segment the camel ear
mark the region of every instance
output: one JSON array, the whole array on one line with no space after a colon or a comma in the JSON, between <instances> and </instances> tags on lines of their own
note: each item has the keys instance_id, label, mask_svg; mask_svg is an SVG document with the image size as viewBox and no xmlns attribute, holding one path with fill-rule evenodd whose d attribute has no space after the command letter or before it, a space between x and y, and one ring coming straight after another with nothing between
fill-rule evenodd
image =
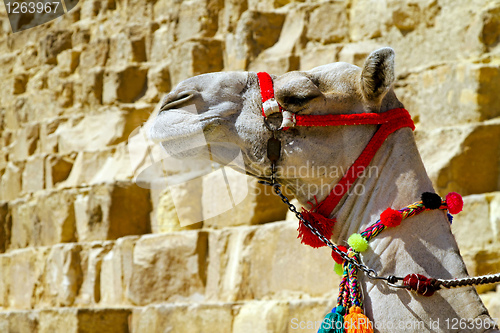
<instances>
[{"instance_id":1,"label":"camel ear","mask_svg":"<svg viewBox=\"0 0 500 333\"><path fill-rule=\"evenodd\" d=\"M367 101L378 104L389 90L395 79L394 70L394 60L395 54L393 48L385 47L372 52L366 60L363 66L361 76L361 86L362 92Z\"/></svg>"}]
</instances>

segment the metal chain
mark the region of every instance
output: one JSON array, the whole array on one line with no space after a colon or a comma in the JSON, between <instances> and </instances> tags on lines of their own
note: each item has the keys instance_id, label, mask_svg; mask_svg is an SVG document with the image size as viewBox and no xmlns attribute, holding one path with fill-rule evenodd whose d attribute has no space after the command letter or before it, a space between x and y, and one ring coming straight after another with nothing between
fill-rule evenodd
<instances>
[{"instance_id":1,"label":"metal chain","mask_svg":"<svg viewBox=\"0 0 500 333\"><path fill-rule=\"evenodd\" d=\"M436 279L437 283L436 284L441 287L448 288L460 287L487 284L498 282L500 282L500 273L498 274L478 276L476 277L471 277L456 279L451 279L447 280L443 279Z\"/></svg>"}]
</instances>

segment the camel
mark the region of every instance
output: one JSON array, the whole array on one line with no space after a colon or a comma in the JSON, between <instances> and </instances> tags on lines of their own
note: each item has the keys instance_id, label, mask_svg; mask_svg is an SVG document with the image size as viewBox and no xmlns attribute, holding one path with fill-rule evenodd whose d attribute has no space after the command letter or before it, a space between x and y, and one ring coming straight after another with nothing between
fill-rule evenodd
<instances>
[{"instance_id":1,"label":"camel","mask_svg":"<svg viewBox=\"0 0 500 333\"><path fill-rule=\"evenodd\" d=\"M265 126L261 112L262 104L257 75L252 72L220 72L200 75L183 81L165 97L149 134L152 140L161 144L169 154L196 156L204 149L191 148L183 152L178 147L193 147L189 139L202 131L215 159L226 162L232 158L223 154L227 143L238 146L244 156L244 168L235 166L241 172L263 179L268 179L271 173L266 144L273 133ZM318 115L380 112L403 107L392 87L395 79L394 66L395 52L390 48L383 48L370 53L362 68L341 62L320 66L308 71L292 71L279 76L272 76L276 101L290 113ZM422 192L435 192L419 154L411 128L405 127L389 135L369 165L377 171L355 181L359 193L346 194L329 217L337 219L331 240L337 244L345 244L349 235L359 232L377 220L382 212L388 207L399 209L419 200ZM394 289L381 282L369 279L361 272L359 277L364 299L364 312L374 324L376 332L499 332L473 287L440 290L431 297L425 297L404 289ZM360 154L377 129L376 125L294 128L273 134L282 142L281 156L277 164L277 179L306 207L308 202L322 201L343 175L338 172L314 172L298 175L295 171L303 165L320 170L346 170ZM388 229L370 242L370 248L361 254L362 261L380 275L404 276L412 272L445 279L467 277L467 271L445 214L437 210L422 213L407 220L397 227ZM478 324L464 329L460 322L471 323L474 319ZM197 114L184 108L195 105ZM280 119L272 120L270 115L269 121L279 125Z\"/></svg>"}]
</instances>

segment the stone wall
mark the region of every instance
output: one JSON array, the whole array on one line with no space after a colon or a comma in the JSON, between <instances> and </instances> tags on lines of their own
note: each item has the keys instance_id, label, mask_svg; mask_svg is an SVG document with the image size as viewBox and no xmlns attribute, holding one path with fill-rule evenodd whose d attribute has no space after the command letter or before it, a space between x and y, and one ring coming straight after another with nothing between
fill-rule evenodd
<instances>
[{"instance_id":1,"label":"stone wall","mask_svg":"<svg viewBox=\"0 0 500 333\"><path fill-rule=\"evenodd\" d=\"M335 302L338 277L325 267L333 266L328 249L313 250L298 243L295 220L285 221L286 211L273 196L262 195L263 188L250 178L231 175L241 187L250 186L246 200L222 215L208 218L213 209L223 204L224 198L203 193L218 193L211 175L176 190L175 197L185 204L174 205L172 192L164 187L145 189L134 184L134 178L149 163L144 146L142 158L131 160L127 143L154 110L160 98L180 81L196 74L225 70L264 70L278 74L293 70L305 70L334 61L344 61L360 65L371 50L389 45L397 51L397 92L417 123L416 138L425 164L439 194L454 190L465 195L465 212L457 216L452 228L472 275L500 271L500 68L500 2L495 0L348 0L344 1L234 0L82 0L73 11L47 24L12 35L4 5L0 5L0 279L0 332L236 332L316 332L312 329L292 330L292 318L320 318ZM500 317L500 295L490 286L479 289L494 317ZM185 218L197 223L183 227L179 221Z\"/></svg>"}]
</instances>

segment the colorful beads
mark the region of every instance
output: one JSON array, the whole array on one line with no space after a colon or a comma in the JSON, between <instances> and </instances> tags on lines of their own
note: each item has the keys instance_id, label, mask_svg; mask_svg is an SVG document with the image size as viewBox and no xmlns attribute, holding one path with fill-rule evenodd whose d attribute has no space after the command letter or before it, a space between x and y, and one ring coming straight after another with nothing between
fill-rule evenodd
<instances>
[{"instance_id":1,"label":"colorful beads","mask_svg":"<svg viewBox=\"0 0 500 333\"><path fill-rule=\"evenodd\" d=\"M348 243L349 245L354 251L359 252L363 252L368 249L369 245L368 246L368 242L364 237L357 233L353 233L348 239Z\"/></svg>"},{"instance_id":2,"label":"colorful beads","mask_svg":"<svg viewBox=\"0 0 500 333\"><path fill-rule=\"evenodd\" d=\"M380 220L382 224L388 227L394 227L399 226L402 220L402 215L399 211L389 208L388 208L380 215Z\"/></svg>"}]
</instances>

